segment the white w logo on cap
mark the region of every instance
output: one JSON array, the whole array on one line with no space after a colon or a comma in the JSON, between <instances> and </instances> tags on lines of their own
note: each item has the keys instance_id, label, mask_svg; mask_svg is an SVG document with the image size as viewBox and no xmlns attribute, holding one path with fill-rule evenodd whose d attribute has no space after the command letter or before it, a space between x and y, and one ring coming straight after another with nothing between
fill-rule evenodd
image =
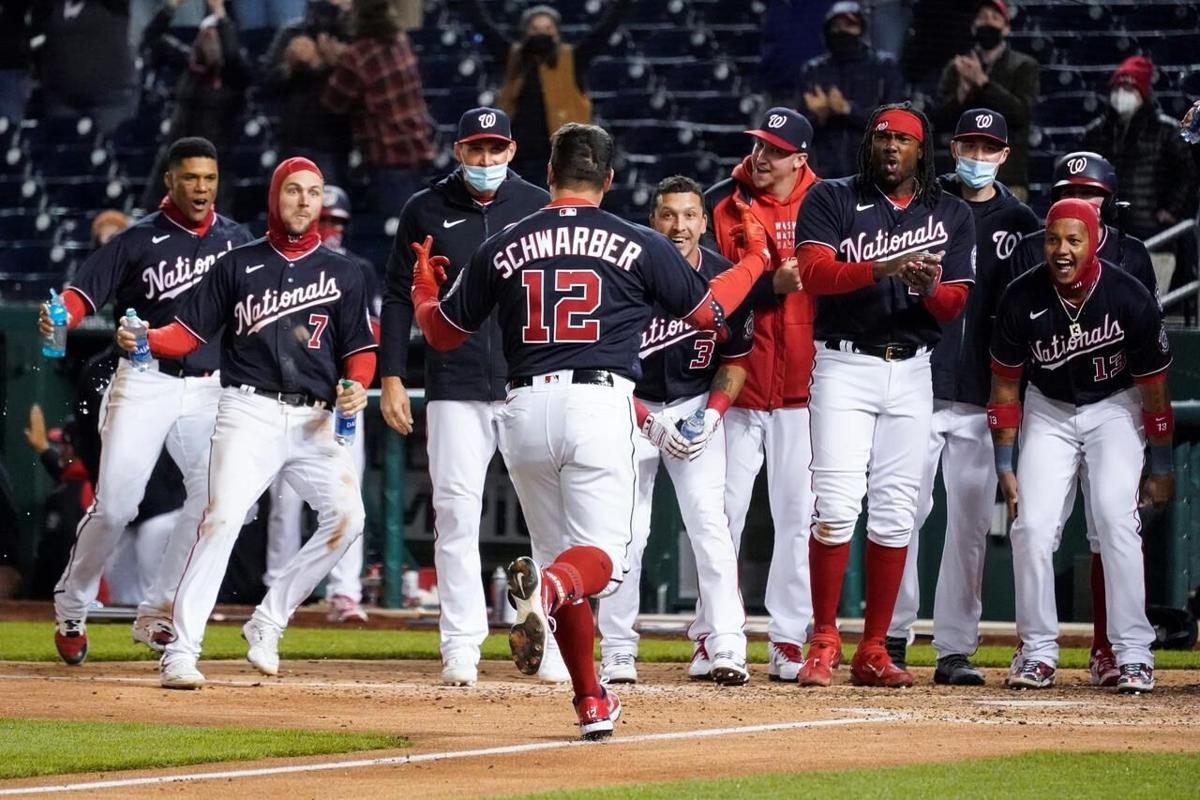
<instances>
[{"instance_id":1,"label":"white w logo on cap","mask_svg":"<svg viewBox=\"0 0 1200 800\"><path fill-rule=\"evenodd\" d=\"M487 113L480 114L478 118L480 126L484 128L488 128L493 127L496 123L496 114L489 112Z\"/></svg>"},{"instance_id":2,"label":"white w logo on cap","mask_svg":"<svg viewBox=\"0 0 1200 800\"><path fill-rule=\"evenodd\" d=\"M995 120L991 114L980 114L975 117L975 122L978 128L990 128Z\"/></svg>"},{"instance_id":3,"label":"white w logo on cap","mask_svg":"<svg viewBox=\"0 0 1200 800\"><path fill-rule=\"evenodd\" d=\"M1069 160L1066 165L1069 173L1072 175L1076 175L1082 172L1087 166L1087 159L1084 157L1077 157Z\"/></svg>"},{"instance_id":4,"label":"white w logo on cap","mask_svg":"<svg viewBox=\"0 0 1200 800\"><path fill-rule=\"evenodd\" d=\"M773 129L779 128L786 124L787 120L786 116L781 114L773 114L768 118L767 127Z\"/></svg>"}]
</instances>

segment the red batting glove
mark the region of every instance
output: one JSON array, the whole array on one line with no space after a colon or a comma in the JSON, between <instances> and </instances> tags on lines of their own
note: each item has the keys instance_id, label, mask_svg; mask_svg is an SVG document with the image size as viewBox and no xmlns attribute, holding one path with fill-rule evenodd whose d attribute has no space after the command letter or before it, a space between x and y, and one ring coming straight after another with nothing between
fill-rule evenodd
<instances>
[{"instance_id":1,"label":"red batting glove","mask_svg":"<svg viewBox=\"0 0 1200 800\"><path fill-rule=\"evenodd\" d=\"M447 280L445 267L449 265L449 260L442 255L430 256L433 241L432 236L427 236L422 243L411 243L411 247L417 258L413 272L412 300L415 307L428 300L437 300L439 287Z\"/></svg>"},{"instance_id":2,"label":"red batting glove","mask_svg":"<svg viewBox=\"0 0 1200 800\"><path fill-rule=\"evenodd\" d=\"M737 237L737 242L742 251L742 257L756 255L762 258L762 270L770 266L770 254L767 231L752 212L749 205L745 203L735 194L732 199L740 216L740 224L735 226L732 230Z\"/></svg>"}]
</instances>

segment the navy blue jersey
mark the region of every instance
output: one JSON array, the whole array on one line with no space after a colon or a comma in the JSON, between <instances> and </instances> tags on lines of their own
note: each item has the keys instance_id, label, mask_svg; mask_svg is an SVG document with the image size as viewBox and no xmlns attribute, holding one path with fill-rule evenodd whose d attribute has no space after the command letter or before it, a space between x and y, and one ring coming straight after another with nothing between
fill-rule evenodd
<instances>
[{"instance_id":1,"label":"navy blue jersey","mask_svg":"<svg viewBox=\"0 0 1200 800\"><path fill-rule=\"evenodd\" d=\"M973 283L975 274L975 230L971 212L962 200L942 191L933 208L913 200L906 209L898 209L877 186L860 192L856 176L819 182L810 189L798 215L796 235L797 247L810 242L825 245L834 251L839 262L866 262L884 260L922 251L945 252L942 262L942 283ZM844 339L875 346L891 343L933 346L940 340L941 326L925 307L920 296L895 275L867 287L844 294L818 296L814 332L815 340Z\"/></svg>"},{"instance_id":2,"label":"navy blue jersey","mask_svg":"<svg viewBox=\"0 0 1200 800\"><path fill-rule=\"evenodd\" d=\"M553 204L531 215L483 243L442 301L442 311L449 322L465 332L473 332L483 325L495 306L510 377L530 376L563 369L607 369L637 382L640 377L639 344L655 301L677 319L691 314L709 294L706 281L688 264L665 236L590 205Z\"/></svg>"},{"instance_id":3,"label":"navy blue jersey","mask_svg":"<svg viewBox=\"0 0 1200 800\"><path fill-rule=\"evenodd\" d=\"M1024 273L1009 285L1000 300L991 347L992 356L999 364L1012 367L1023 366L1030 382L1048 398L1080 406L1095 403L1132 386L1134 379L1163 371L1171 362L1168 339L1157 302L1137 279L1108 262L1101 262L1100 278L1078 309L1061 298L1044 263Z\"/></svg>"},{"instance_id":4,"label":"navy blue jersey","mask_svg":"<svg viewBox=\"0 0 1200 800\"><path fill-rule=\"evenodd\" d=\"M79 268L71 285L88 303L93 314L111 301L116 322L131 307L152 327L164 326L174 320L177 305L197 286L221 254L250 241L252 237L244 227L219 214L203 237L173 221L162 212L154 212L142 218L88 257ZM186 374L211 373L219 367L219 350L215 345L202 348L182 359Z\"/></svg>"},{"instance_id":5,"label":"navy blue jersey","mask_svg":"<svg viewBox=\"0 0 1200 800\"><path fill-rule=\"evenodd\" d=\"M285 258L263 238L228 252L216 262L209 274L178 311L177 320L204 341L225 327L221 342L221 381L223 386L249 385L272 392L305 393L332 403L336 395L335 386L342 373L342 361L351 354L376 348L369 322L364 275L358 263L321 245L293 262Z\"/></svg>"},{"instance_id":6,"label":"navy blue jersey","mask_svg":"<svg viewBox=\"0 0 1200 800\"><path fill-rule=\"evenodd\" d=\"M634 392L637 397L653 402L665 403L696 396L708 391L721 358L736 358L748 354L752 348L754 317L750 302L744 302L727 320L731 335L725 342L717 343L715 332L699 330L682 320L674 318L656 303L649 322L641 335L640 354L642 373ZM698 250L701 261L695 269L706 282L732 266L730 260L702 246Z\"/></svg>"}]
</instances>

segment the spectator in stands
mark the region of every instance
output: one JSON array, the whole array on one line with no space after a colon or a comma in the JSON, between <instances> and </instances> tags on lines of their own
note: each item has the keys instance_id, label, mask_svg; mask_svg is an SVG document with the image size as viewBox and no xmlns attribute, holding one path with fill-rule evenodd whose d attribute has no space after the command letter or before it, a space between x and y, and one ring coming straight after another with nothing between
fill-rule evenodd
<instances>
[{"instance_id":1,"label":"spectator in stands","mask_svg":"<svg viewBox=\"0 0 1200 800\"><path fill-rule=\"evenodd\" d=\"M760 77L770 106L791 106L799 96L800 84L797 67L820 55L822 44L820 33L822 23L834 0L767 0L762 17L762 57L760 63Z\"/></svg>"},{"instance_id":2,"label":"spectator in stands","mask_svg":"<svg viewBox=\"0 0 1200 800\"><path fill-rule=\"evenodd\" d=\"M971 40L971 29L976 9L973 3L962 0L921 0L913 4L910 27L900 56L902 71L907 82L921 99L934 94L942 71L948 60L965 50Z\"/></svg>"},{"instance_id":3,"label":"spectator in stands","mask_svg":"<svg viewBox=\"0 0 1200 800\"><path fill-rule=\"evenodd\" d=\"M591 119L591 102L585 91L584 79L591 60L603 50L632 0L610 0L607 9L585 37L573 45L562 41L560 30L561 18L557 10L547 5L534 5L524 11L519 20L520 40L510 40L495 24L485 11L480 0L469 0L467 5L471 18L495 64L504 64L504 73L496 104L511 118L513 137L521 144L511 166L527 180L544 186L550 151L549 136L567 122L589 123Z\"/></svg>"},{"instance_id":4,"label":"spectator in stands","mask_svg":"<svg viewBox=\"0 0 1200 800\"><path fill-rule=\"evenodd\" d=\"M972 108L990 108L1002 114L1009 124L1011 154L1000 170L998 177L1022 202L1028 199L1028 164L1029 138L1033 107L1039 93L1039 66L1033 58L1013 50L1005 41L1010 32L1008 5L1004 0L984 0L978 3L971 29L974 44L967 52L953 57L944 67L937 89L933 116L935 125L947 130L953 129L963 111Z\"/></svg>"},{"instance_id":5,"label":"spectator in stands","mask_svg":"<svg viewBox=\"0 0 1200 800\"><path fill-rule=\"evenodd\" d=\"M870 23L870 43L877 53L890 55L899 58L909 34L909 29L913 13L914 0L864 0L863 5Z\"/></svg>"},{"instance_id":6,"label":"spectator in stands","mask_svg":"<svg viewBox=\"0 0 1200 800\"><path fill-rule=\"evenodd\" d=\"M110 133L137 111L136 71L132 50L128 42L129 0L97 0L93 3L74 0L47 0L34 5L34 30L46 36L38 59L45 114L52 117L88 116L93 120L99 133Z\"/></svg>"},{"instance_id":7,"label":"spectator in stands","mask_svg":"<svg viewBox=\"0 0 1200 800\"><path fill-rule=\"evenodd\" d=\"M803 106L815 132L809 162L816 173L827 178L845 177L858 171L857 156L866 123L872 111L880 105L905 100L904 89L898 65L891 56L875 53L864 38L866 24L859 2L836 2L829 11L824 21L824 36L827 52L805 63L800 75Z\"/></svg>"},{"instance_id":8,"label":"spectator in stands","mask_svg":"<svg viewBox=\"0 0 1200 800\"><path fill-rule=\"evenodd\" d=\"M93 220L91 226L91 245L93 250L105 245L114 236L127 228L131 221L127 215L117 209L107 209L98 213Z\"/></svg>"},{"instance_id":9,"label":"spectator in stands","mask_svg":"<svg viewBox=\"0 0 1200 800\"><path fill-rule=\"evenodd\" d=\"M305 0L235 0L235 13L243 30L266 29L280 29L305 15Z\"/></svg>"},{"instance_id":10,"label":"spectator in stands","mask_svg":"<svg viewBox=\"0 0 1200 800\"><path fill-rule=\"evenodd\" d=\"M0 7L0 118L6 118L11 123L18 123L23 119L29 98L32 83L29 47L30 31L27 17L32 4L30 0L6 0Z\"/></svg>"},{"instance_id":11,"label":"spectator in stands","mask_svg":"<svg viewBox=\"0 0 1200 800\"><path fill-rule=\"evenodd\" d=\"M223 165L231 164L230 152L235 141L252 71L238 43L236 24L227 13L225 0L205 0L209 14L202 21L193 41L187 44L169 32L169 27L175 9L183 0L167 0L146 29L142 50L151 64L181 72L174 91L174 110L165 142L189 136L200 136L212 142ZM147 179L147 185L139 206L144 209L156 209L162 194L162 177L166 170L168 145L163 146ZM232 207L236 177L227 165L218 190L217 207L228 213Z\"/></svg>"},{"instance_id":12,"label":"spectator in stands","mask_svg":"<svg viewBox=\"0 0 1200 800\"><path fill-rule=\"evenodd\" d=\"M421 170L433 157L433 124L426 105L416 58L407 36L402 30L399 12L394 0L354 0L351 10L352 41L347 45L329 35L318 40L322 61L336 64L322 96L322 103L332 111L349 115L356 139L362 149L369 182L369 198L374 212L396 217L409 197L420 188Z\"/></svg>"},{"instance_id":13,"label":"spectator in stands","mask_svg":"<svg viewBox=\"0 0 1200 800\"><path fill-rule=\"evenodd\" d=\"M1084 148L1102 154L1115 168L1123 199L1130 204L1123 216L1124 228L1133 235L1144 239L1188 216L1194 201L1194 166L1186 145L1180 138L1177 122L1163 113L1152 91L1153 63L1143 56L1133 56L1122 62L1110 77L1110 105L1086 127L1083 142Z\"/></svg>"},{"instance_id":14,"label":"spectator in stands","mask_svg":"<svg viewBox=\"0 0 1200 800\"><path fill-rule=\"evenodd\" d=\"M304 17L279 30L265 58L261 84L264 96L277 102L279 107L279 121L275 131L280 151L290 156L306 157L318 165L330 185L348 185L348 158L351 140L350 122L346 115L332 112L320 102L335 64L324 61L321 53L333 53L328 40L349 41L349 0L309 0Z\"/></svg>"}]
</instances>

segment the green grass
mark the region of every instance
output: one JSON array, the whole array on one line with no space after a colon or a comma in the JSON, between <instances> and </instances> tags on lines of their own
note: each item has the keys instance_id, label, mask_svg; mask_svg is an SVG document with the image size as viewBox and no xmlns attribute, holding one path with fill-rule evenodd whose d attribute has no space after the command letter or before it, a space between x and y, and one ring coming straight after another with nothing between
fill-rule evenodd
<instances>
[{"instance_id":1,"label":"green grass","mask_svg":"<svg viewBox=\"0 0 1200 800\"><path fill-rule=\"evenodd\" d=\"M439 659L437 630L398 631L316 628L289 628L281 642L280 653L284 659L346 659L379 660ZM57 655L53 643L53 625L49 622L1 622L0 627L0 661L57 661ZM89 645L88 662L152 660L158 657L143 646L132 642L128 624L97 623L88 625ZM204 659L242 659L246 649L239 626L209 625L204 644ZM639 648L639 661L678 663L690 660L692 645L681 637L677 639L643 639ZM1156 654L1157 667L1165 669L1200 669L1200 651L1161 651ZM1005 646L988 646L980 649L973 659L976 664L987 667L1008 667L1013 648ZM506 636L494 633L483 645L483 658L493 660L507 660L510 656ZM1069 648L1062 651L1060 663L1061 668L1086 668L1088 655L1084 648ZM934 666L935 653L929 644L909 647L909 663L914 666ZM754 663L765 663L767 644L761 640L749 643L748 659ZM854 646L846 645L846 655L850 656Z\"/></svg>"},{"instance_id":2,"label":"green grass","mask_svg":"<svg viewBox=\"0 0 1200 800\"><path fill-rule=\"evenodd\" d=\"M24 720L0 718L0 734L5 756L0 761L0 779L23 778L46 775L168 767L225 761L245 761L276 757L294 757L408 747L409 742L403 737L380 734L295 730L203 727L115 722L92 722L45 720Z\"/></svg>"},{"instance_id":3,"label":"green grass","mask_svg":"<svg viewBox=\"0 0 1200 800\"><path fill-rule=\"evenodd\" d=\"M1018 756L889 768L800 773L763 774L742 778L646 784L533 795L533 800L617 800L630 797L645 800L688 798L695 800L727 800L731 798L834 797L911 800L915 798L971 798L977 800L1009 800L1013 798L1053 798L1057 800L1090 800L1099 796L1127 799L1194 796L1200 781L1200 759L1193 755L1111 752L1082 753L1036 752Z\"/></svg>"}]
</instances>

